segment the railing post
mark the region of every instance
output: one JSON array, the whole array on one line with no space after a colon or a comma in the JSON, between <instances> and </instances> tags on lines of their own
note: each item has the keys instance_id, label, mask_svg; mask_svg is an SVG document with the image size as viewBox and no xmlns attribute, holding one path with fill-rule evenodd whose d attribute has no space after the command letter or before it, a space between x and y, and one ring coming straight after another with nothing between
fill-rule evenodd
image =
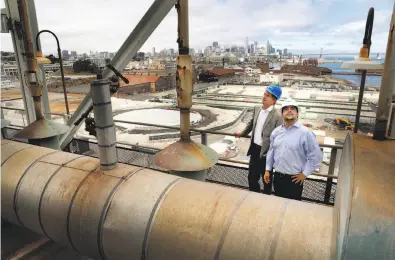
<instances>
[{"instance_id":1,"label":"railing post","mask_svg":"<svg viewBox=\"0 0 395 260\"><path fill-rule=\"evenodd\" d=\"M330 161L329 166L328 175L334 175L334 173L336 162L337 152L337 148L332 148L331 151ZM325 191L324 202L325 204L329 204L330 199L331 191L333 180L333 178L329 177L327 177L326 187Z\"/></svg>"},{"instance_id":2,"label":"railing post","mask_svg":"<svg viewBox=\"0 0 395 260\"><path fill-rule=\"evenodd\" d=\"M207 145L207 134L203 132L200 133L201 137L201 144L206 145Z\"/></svg>"}]
</instances>

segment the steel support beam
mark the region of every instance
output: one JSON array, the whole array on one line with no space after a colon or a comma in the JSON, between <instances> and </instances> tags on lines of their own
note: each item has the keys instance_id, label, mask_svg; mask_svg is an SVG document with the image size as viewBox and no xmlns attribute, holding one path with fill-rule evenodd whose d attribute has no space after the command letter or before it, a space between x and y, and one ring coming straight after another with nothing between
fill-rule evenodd
<instances>
[{"instance_id":1,"label":"steel support beam","mask_svg":"<svg viewBox=\"0 0 395 260\"><path fill-rule=\"evenodd\" d=\"M32 97L31 97L27 79L25 76L25 71L27 71L26 57L23 56L23 54L28 52L25 49L24 43L21 31L23 27L19 26L21 21L18 9L18 4L17 0L4 0L7 12L7 16L12 20L12 27L10 31L11 36L13 45L15 52L16 60L18 68L18 73L21 86L21 91L22 95L27 118L28 124L32 123L36 118L34 105Z\"/></svg>"},{"instance_id":2,"label":"steel support beam","mask_svg":"<svg viewBox=\"0 0 395 260\"><path fill-rule=\"evenodd\" d=\"M395 100L394 96L395 94L395 3L394 6L389 31L385 60L383 73L380 90L379 97L378 105L376 115L376 120L374 132L373 139L378 140L385 140L386 136L386 129L389 118L390 107L392 102Z\"/></svg>"},{"instance_id":3,"label":"steel support beam","mask_svg":"<svg viewBox=\"0 0 395 260\"><path fill-rule=\"evenodd\" d=\"M41 98L43 113L45 118L50 120L51 118L49 101L48 94L48 90L46 84L45 71L43 65L44 64L38 65L41 71L41 73L37 72L37 76L41 77L42 83L42 100ZM25 4L27 4L28 14L31 32L34 39L37 34L38 34L39 30L34 0L30 0ZM32 41L33 45L34 53L38 52L37 51L36 41Z\"/></svg>"},{"instance_id":4,"label":"steel support beam","mask_svg":"<svg viewBox=\"0 0 395 260\"><path fill-rule=\"evenodd\" d=\"M128 37L112 60L111 63L117 70L122 71L136 53L141 47L177 2L177 0L155 0L154 2ZM81 121L76 126L75 124L82 115L92 107L92 100L90 92L84 99L69 120L67 124L70 128L60 139L61 145L61 149L64 149L70 142L81 125L83 121ZM103 74L103 78L109 77L112 73L112 70L106 69Z\"/></svg>"}]
</instances>

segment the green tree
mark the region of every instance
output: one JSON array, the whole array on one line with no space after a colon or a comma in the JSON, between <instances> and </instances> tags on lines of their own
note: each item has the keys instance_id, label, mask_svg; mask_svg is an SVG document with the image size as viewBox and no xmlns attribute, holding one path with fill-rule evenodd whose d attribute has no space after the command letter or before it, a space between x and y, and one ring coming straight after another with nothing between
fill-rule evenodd
<instances>
[{"instance_id":1,"label":"green tree","mask_svg":"<svg viewBox=\"0 0 395 260\"><path fill-rule=\"evenodd\" d=\"M85 72L96 73L98 72L98 68L96 64L92 63L92 61L87 59L80 59L73 63L73 71L76 73Z\"/></svg>"}]
</instances>

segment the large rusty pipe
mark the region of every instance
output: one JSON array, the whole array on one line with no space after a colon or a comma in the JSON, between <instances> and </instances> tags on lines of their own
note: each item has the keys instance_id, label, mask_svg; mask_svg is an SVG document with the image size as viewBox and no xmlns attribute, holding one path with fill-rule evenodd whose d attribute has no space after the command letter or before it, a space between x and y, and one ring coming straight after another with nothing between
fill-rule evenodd
<instances>
[{"instance_id":1,"label":"large rusty pipe","mask_svg":"<svg viewBox=\"0 0 395 260\"><path fill-rule=\"evenodd\" d=\"M259 194L215 184L196 181L129 165L117 164L115 169L108 171L100 171L99 159L49 149L6 140L2 142L1 190L2 194L2 218L41 234L61 244L72 247L79 252L95 259L283 259L315 259L320 260L331 259L335 248L333 240L333 208L325 206Z\"/></svg>"}]
</instances>

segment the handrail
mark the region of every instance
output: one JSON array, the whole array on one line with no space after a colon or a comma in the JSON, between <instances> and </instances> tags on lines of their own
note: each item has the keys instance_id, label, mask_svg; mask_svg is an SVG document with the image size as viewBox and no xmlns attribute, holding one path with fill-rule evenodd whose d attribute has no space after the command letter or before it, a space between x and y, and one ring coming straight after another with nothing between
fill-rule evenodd
<instances>
[{"instance_id":1,"label":"handrail","mask_svg":"<svg viewBox=\"0 0 395 260\"><path fill-rule=\"evenodd\" d=\"M10 110L21 111L25 111L25 109L12 107L7 107L1 106L1 109ZM62 113L46 112L44 114L56 115L59 116L66 117L67 115Z\"/></svg>"},{"instance_id":2,"label":"handrail","mask_svg":"<svg viewBox=\"0 0 395 260\"><path fill-rule=\"evenodd\" d=\"M172 126L156 125L158 124L145 123L135 122L120 120L114 120L115 123L122 123L138 125L148 126L161 128L179 130L179 127ZM213 131L201 129L191 128L190 131L195 132L210 134L224 135L227 136L235 136L234 133L225 132L219 131ZM320 144L320 147L325 148L329 148L342 149L343 147L342 145L338 145ZM246 138L252 138L250 137L252 136L248 135L242 137Z\"/></svg>"},{"instance_id":3,"label":"handrail","mask_svg":"<svg viewBox=\"0 0 395 260\"><path fill-rule=\"evenodd\" d=\"M138 122L130 121L118 120L114 120L114 123L121 123L138 125L162 128L166 129L179 130L179 127L175 126L168 126L155 124ZM192 132L197 132L203 134L212 134L228 136L235 136L234 133L225 132L221 131L214 131L202 129L192 128L189 130ZM342 145L334 144L336 145L322 144L318 144L323 148L327 148L342 149L343 147ZM24 109L8 107L3 107L3 106L0 108L4 109L21 111L25 111ZM47 113L53 115L66 116L65 114L55 113ZM243 136L243 138L251 138L251 135L246 135L248 136Z\"/></svg>"},{"instance_id":4,"label":"handrail","mask_svg":"<svg viewBox=\"0 0 395 260\"><path fill-rule=\"evenodd\" d=\"M123 145L132 147L138 147L149 150L156 151L160 151L160 149L152 147L131 144L120 141L116 141L118 145ZM225 162L234 163L238 164L249 165L249 163L244 161L237 160L231 159L221 158L218 160ZM312 175L322 177L337 179L338 177L332 174L321 174L313 172ZM323 147L333 148L335 152L337 149L341 149L344 147L340 145L331 145L321 144L318 146ZM11 125L11 124L4 128L8 128L16 130L20 129L24 126ZM98 142L95 140L90 140L79 139L79 140L96 143ZM215 134L219 134L218 133L211 131L207 131ZM226 133L224 134L233 136L232 134ZM334 158L331 158L331 162L335 157L334 155ZM201 130L195 129L198 131L203 131ZM175 127L171 127L172 130ZM151 125L155 125L153 124L148 124ZM144 125L148 125L146 124L144 123ZM331 157L333 157L332 154ZM79 138L74 138L77 139Z\"/></svg>"},{"instance_id":5,"label":"handrail","mask_svg":"<svg viewBox=\"0 0 395 260\"><path fill-rule=\"evenodd\" d=\"M161 149L150 147L138 145L135 145L119 141L117 141L117 144L122 145L133 147L139 147L147 150L151 150L156 152L161 150ZM238 164L249 165L249 163L244 161L238 160L228 159L224 158L220 158L219 161L226 162L234 163ZM337 179L338 177L338 176L326 174L322 174L314 172L313 171L312 175L322 177ZM88 142L92 142L97 143L97 141L95 140L91 140ZM81 140L86 141L88 140L78 139ZM334 148L337 149L339 148Z\"/></svg>"}]
</instances>

